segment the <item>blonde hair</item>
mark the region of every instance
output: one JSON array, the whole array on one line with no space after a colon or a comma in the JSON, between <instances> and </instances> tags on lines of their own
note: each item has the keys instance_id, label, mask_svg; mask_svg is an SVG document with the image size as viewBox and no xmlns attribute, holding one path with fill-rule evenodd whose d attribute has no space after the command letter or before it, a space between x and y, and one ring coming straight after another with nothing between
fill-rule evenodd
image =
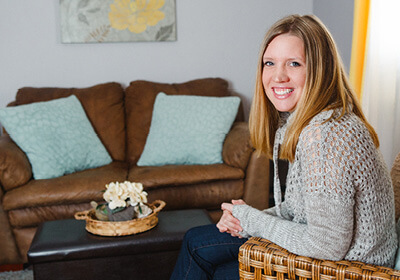
<instances>
[{"instance_id":1,"label":"blonde hair","mask_svg":"<svg viewBox=\"0 0 400 280\"><path fill-rule=\"evenodd\" d=\"M284 18L275 23L266 34L260 53L257 71L255 91L250 113L249 124L251 138L253 145L259 152L264 153L271 159L275 134L278 127L279 113L266 96L262 82L263 62L263 55L270 42L279 35L288 34L296 36L303 40L306 60L306 79L303 93L296 107L293 121L288 129L280 151L280 158L293 161L298 140L301 132L308 124L312 118L322 111L332 109L341 109L337 120L347 113L352 112L360 118L366 125L376 146L380 147L378 137L372 126L367 122L360 105L350 85L334 40L326 27L316 16L310 15L301 16L297 15L292 15Z\"/></svg>"}]
</instances>

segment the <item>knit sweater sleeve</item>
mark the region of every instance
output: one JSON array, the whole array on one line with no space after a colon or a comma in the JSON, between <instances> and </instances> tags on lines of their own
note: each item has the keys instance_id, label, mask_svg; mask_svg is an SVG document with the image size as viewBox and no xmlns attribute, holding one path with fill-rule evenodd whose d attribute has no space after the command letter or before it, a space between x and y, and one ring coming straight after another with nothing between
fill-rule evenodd
<instances>
[{"instance_id":1,"label":"knit sweater sleeve","mask_svg":"<svg viewBox=\"0 0 400 280\"><path fill-rule=\"evenodd\" d=\"M262 237L267 239L296 254L322 259L339 260L344 258L349 249L353 236L354 214L354 191L352 173L356 155L352 144L357 140L356 135L349 135L340 124L332 122L330 123L309 125L301 134L297 147L295 161L299 164L295 166L297 176L294 183L296 187L301 188L300 192L303 199L292 203L304 204L302 205L291 205L292 208L303 208L305 223L295 221L282 217L271 215L267 212L258 210L247 205L234 205L233 215L239 219L244 232L251 236Z\"/></svg>"}]
</instances>

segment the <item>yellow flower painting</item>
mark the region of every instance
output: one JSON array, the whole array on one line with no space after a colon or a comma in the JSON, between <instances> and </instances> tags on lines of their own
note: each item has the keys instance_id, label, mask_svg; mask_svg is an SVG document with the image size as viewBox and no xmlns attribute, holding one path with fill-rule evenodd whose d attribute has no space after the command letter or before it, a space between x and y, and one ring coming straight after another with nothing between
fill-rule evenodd
<instances>
[{"instance_id":1,"label":"yellow flower painting","mask_svg":"<svg viewBox=\"0 0 400 280\"><path fill-rule=\"evenodd\" d=\"M175 0L73 0L60 0L61 26L61 36L62 43L94 43L117 42L148 41L176 41L176 21Z\"/></svg>"},{"instance_id":2,"label":"yellow flower painting","mask_svg":"<svg viewBox=\"0 0 400 280\"><path fill-rule=\"evenodd\" d=\"M136 33L141 33L145 31L148 26L156 26L159 22L165 18L165 14L161 11L159 9L163 7L166 1L162 0L115 0L113 4L110 5L109 20L112 28L119 30L127 29L131 32Z\"/></svg>"}]
</instances>

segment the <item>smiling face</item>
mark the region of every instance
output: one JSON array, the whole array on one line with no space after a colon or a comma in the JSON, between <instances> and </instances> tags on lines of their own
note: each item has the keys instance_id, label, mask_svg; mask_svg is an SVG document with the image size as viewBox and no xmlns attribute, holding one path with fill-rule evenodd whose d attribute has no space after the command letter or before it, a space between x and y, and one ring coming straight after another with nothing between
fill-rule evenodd
<instances>
[{"instance_id":1,"label":"smiling face","mask_svg":"<svg viewBox=\"0 0 400 280\"><path fill-rule=\"evenodd\" d=\"M262 79L265 92L268 98L277 110L281 112L292 112L295 108L303 93L306 79L306 61L305 57L304 44L302 40L296 36L288 34L283 34L277 36L271 41L263 55L263 64Z\"/></svg>"}]
</instances>

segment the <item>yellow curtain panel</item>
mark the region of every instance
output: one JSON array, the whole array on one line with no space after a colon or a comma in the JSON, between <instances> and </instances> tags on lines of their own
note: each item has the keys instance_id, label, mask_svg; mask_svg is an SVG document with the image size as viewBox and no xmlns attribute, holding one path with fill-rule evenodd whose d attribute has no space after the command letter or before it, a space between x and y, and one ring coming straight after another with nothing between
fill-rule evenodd
<instances>
[{"instance_id":1,"label":"yellow curtain panel","mask_svg":"<svg viewBox=\"0 0 400 280\"><path fill-rule=\"evenodd\" d=\"M368 29L368 20L369 14L370 0L354 0L354 18L353 29L352 48L350 68L350 81L354 88L359 99L361 100L362 96L362 92L363 76L365 61L366 53L367 35Z\"/></svg>"}]
</instances>

